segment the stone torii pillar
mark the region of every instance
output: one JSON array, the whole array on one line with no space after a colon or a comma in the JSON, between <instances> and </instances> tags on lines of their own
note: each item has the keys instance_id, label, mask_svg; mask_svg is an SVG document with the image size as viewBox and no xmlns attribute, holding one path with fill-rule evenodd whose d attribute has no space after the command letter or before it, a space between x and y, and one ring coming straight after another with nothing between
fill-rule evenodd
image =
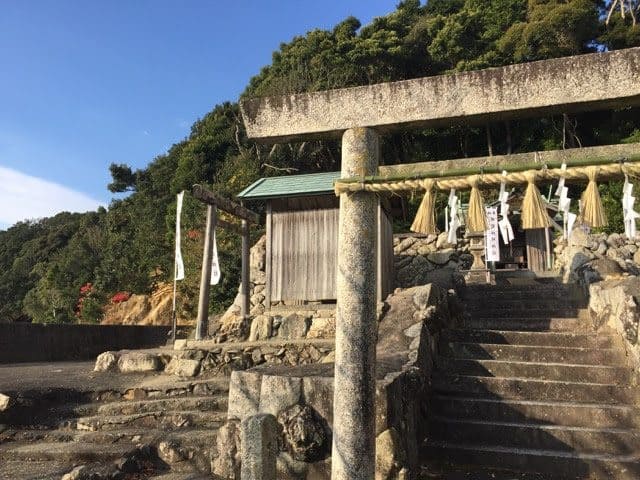
<instances>
[{"instance_id":1,"label":"stone torii pillar","mask_svg":"<svg viewBox=\"0 0 640 480\"><path fill-rule=\"evenodd\" d=\"M377 271L377 198L374 193L359 192L351 194L342 194L340 198L339 239L337 278L337 309L335 357L333 442L332 451L332 480L371 480L375 476L375 375L377 332L376 301ZM379 162L379 135L371 128L354 128L346 131L342 138L342 178L376 174Z\"/></svg>"}]
</instances>

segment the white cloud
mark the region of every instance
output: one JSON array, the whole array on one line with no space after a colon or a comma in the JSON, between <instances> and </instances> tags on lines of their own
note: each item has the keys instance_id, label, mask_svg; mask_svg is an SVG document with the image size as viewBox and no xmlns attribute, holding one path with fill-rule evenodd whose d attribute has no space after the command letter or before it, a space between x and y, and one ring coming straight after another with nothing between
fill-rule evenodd
<instances>
[{"instance_id":1,"label":"white cloud","mask_svg":"<svg viewBox=\"0 0 640 480\"><path fill-rule=\"evenodd\" d=\"M0 227L14 224L19 221L52 216L62 211L77 212L84 212L97 209L102 203L84 194L47 180L31 176L12 169L0 166Z\"/></svg>"}]
</instances>

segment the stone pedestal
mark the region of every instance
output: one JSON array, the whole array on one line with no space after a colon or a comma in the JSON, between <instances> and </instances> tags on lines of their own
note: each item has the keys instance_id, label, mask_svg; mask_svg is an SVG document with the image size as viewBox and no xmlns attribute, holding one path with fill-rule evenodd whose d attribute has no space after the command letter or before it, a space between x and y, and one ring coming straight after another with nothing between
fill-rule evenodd
<instances>
[{"instance_id":1,"label":"stone pedestal","mask_svg":"<svg viewBox=\"0 0 640 480\"><path fill-rule=\"evenodd\" d=\"M278 426L275 417L269 414L259 414L248 418L241 423L242 448L241 477L242 480L276 480L276 459L278 448Z\"/></svg>"},{"instance_id":2,"label":"stone pedestal","mask_svg":"<svg viewBox=\"0 0 640 480\"><path fill-rule=\"evenodd\" d=\"M339 243L337 285L337 304L334 399L333 411L332 480L373 480L375 472L375 351L377 337L376 302L377 268L376 262L377 200L375 193L360 192L340 195ZM374 130L367 128L355 128L345 131L342 141L342 178L376 175L379 161L379 138Z\"/></svg>"},{"instance_id":3,"label":"stone pedestal","mask_svg":"<svg viewBox=\"0 0 640 480\"><path fill-rule=\"evenodd\" d=\"M473 263L470 269L465 274L465 280L467 284L492 284L494 281L491 272L487 267L482 257L485 253L484 232L467 232L466 236L470 241L469 250L473 257Z\"/></svg>"}]
</instances>

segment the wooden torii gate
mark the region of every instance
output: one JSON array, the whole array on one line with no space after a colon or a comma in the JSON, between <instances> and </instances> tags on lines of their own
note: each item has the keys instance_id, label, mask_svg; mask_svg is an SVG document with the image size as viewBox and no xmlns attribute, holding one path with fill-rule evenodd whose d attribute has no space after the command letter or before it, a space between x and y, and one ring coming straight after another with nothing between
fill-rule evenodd
<instances>
[{"instance_id":1,"label":"wooden torii gate","mask_svg":"<svg viewBox=\"0 0 640 480\"><path fill-rule=\"evenodd\" d=\"M511 119L640 105L640 48L556 59L484 70L328 91L246 100L240 105L248 137L266 143L342 137L342 179L356 179L379 175L379 135L395 130L422 127L440 127L458 124L484 124ZM377 274L375 252L375 220L376 194L365 190L340 194L340 212L337 293L337 311L333 423L332 480L373 480L375 469L375 351L377 335L375 281Z\"/></svg>"},{"instance_id":2,"label":"wooden torii gate","mask_svg":"<svg viewBox=\"0 0 640 480\"><path fill-rule=\"evenodd\" d=\"M240 204L211 191L200 185L194 185L192 189L193 196L207 205L207 215L202 266L195 340L201 340L206 334L207 328L212 257L213 253L213 234L217 226L234 232L242 236L241 297L241 314L246 321L249 314L249 258L250 252L249 223L259 223L259 215ZM240 225L217 218L217 208L242 220Z\"/></svg>"}]
</instances>

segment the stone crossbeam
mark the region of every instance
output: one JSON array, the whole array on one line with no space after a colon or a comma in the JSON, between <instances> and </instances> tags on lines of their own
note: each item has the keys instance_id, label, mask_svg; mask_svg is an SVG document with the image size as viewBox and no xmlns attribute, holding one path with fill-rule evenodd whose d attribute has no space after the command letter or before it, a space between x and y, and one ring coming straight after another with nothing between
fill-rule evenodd
<instances>
[{"instance_id":1,"label":"stone crossbeam","mask_svg":"<svg viewBox=\"0 0 640 480\"><path fill-rule=\"evenodd\" d=\"M640 47L622 50L547 60L497 68L305 94L251 99L241 102L241 109L248 137L268 143L295 141L339 135L346 130L356 127L371 127L381 132L418 127L436 127L457 124L473 124L570 112L616 108L640 104Z\"/></svg>"}]
</instances>

